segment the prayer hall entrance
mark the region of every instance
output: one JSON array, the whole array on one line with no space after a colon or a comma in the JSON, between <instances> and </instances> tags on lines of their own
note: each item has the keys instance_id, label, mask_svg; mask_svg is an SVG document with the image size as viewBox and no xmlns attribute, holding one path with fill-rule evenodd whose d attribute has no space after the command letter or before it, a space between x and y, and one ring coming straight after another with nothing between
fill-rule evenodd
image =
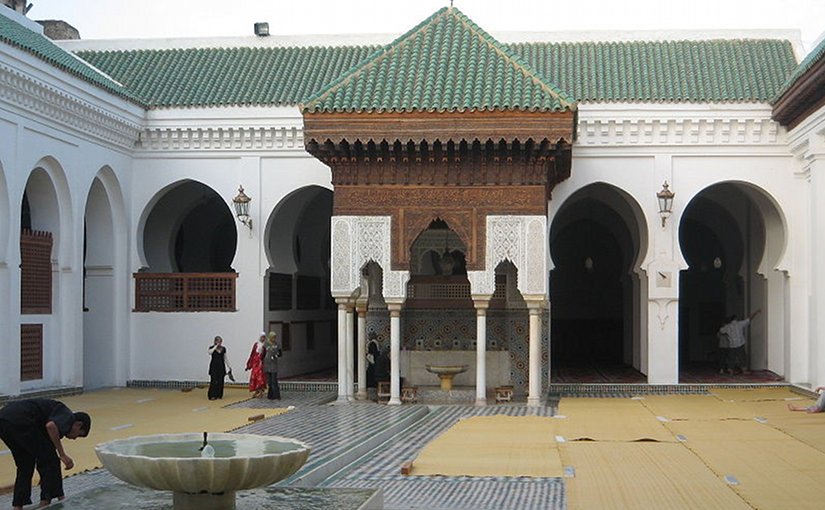
<instances>
[{"instance_id":1,"label":"prayer hall entrance","mask_svg":"<svg viewBox=\"0 0 825 510\"><path fill-rule=\"evenodd\" d=\"M679 338L680 382L699 382L716 377L720 368L721 354L717 332L726 319L735 315L739 321L758 311L747 331L747 365L753 373L746 379L775 380L785 373L785 297L786 275L776 269L785 244L785 230L778 208L765 192L751 184L728 182L706 188L694 197L686 208L680 224L679 235L681 250L688 267L680 273Z\"/></svg>"},{"instance_id":2,"label":"prayer hall entrance","mask_svg":"<svg viewBox=\"0 0 825 510\"><path fill-rule=\"evenodd\" d=\"M610 185L597 183L585 187L575 193L560 207L551 224L549 241L551 259L554 266L550 272L550 335L551 383L591 383L595 382L642 383L647 380L640 371L643 340L646 336L638 318L641 299L638 271L639 259L643 255L640 240L646 231L638 206L626 193Z\"/></svg>"}]
</instances>

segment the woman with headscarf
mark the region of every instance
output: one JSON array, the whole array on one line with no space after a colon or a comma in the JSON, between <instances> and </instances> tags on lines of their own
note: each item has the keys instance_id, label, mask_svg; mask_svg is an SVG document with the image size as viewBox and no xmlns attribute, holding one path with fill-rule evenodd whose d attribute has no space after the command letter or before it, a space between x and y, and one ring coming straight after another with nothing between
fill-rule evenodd
<instances>
[{"instance_id":1,"label":"woman with headscarf","mask_svg":"<svg viewBox=\"0 0 825 510\"><path fill-rule=\"evenodd\" d=\"M261 397L266 386L263 370L263 359L265 351L265 347L266 333L262 332L259 336L259 338L252 347L246 366L246 370L250 371L249 386L249 391L253 393L254 398Z\"/></svg>"},{"instance_id":2,"label":"woman with headscarf","mask_svg":"<svg viewBox=\"0 0 825 510\"><path fill-rule=\"evenodd\" d=\"M279 386L277 378L278 368L278 358L281 356L282 352L276 340L276 332L270 331L267 339L263 364L268 386L268 391L267 398L271 400L275 399L280 400L281 398Z\"/></svg>"},{"instance_id":3,"label":"woman with headscarf","mask_svg":"<svg viewBox=\"0 0 825 510\"><path fill-rule=\"evenodd\" d=\"M207 349L210 356L209 374L210 380L208 395L209 400L222 399L224 392L224 378L228 375L233 380L231 367L226 354L226 349L222 344L222 337L216 335L212 345Z\"/></svg>"}]
</instances>

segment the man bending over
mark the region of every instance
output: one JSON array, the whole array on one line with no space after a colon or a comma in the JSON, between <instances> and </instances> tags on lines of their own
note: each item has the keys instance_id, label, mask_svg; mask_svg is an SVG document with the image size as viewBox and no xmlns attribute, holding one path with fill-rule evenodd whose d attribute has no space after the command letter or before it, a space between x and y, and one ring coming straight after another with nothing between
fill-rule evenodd
<instances>
[{"instance_id":1,"label":"man bending over","mask_svg":"<svg viewBox=\"0 0 825 510\"><path fill-rule=\"evenodd\" d=\"M0 438L10 449L17 468L12 505L15 510L22 510L23 506L31 503L32 478L35 467L39 473L41 490L40 507L47 506L53 498L64 499L60 461L64 464L67 470L74 466L74 461L64 450L60 438L74 439L88 436L91 425L90 416L84 412L73 413L65 404L56 400L46 399L31 399L11 402L0 410Z\"/></svg>"}]
</instances>

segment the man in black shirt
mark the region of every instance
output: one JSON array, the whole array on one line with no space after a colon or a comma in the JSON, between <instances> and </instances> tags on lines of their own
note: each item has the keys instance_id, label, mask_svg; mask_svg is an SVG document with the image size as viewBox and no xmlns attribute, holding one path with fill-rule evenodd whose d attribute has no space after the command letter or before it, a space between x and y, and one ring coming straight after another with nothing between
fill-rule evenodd
<instances>
[{"instance_id":1,"label":"man in black shirt","mask_svg":"<svg viewBox=\"0 0 825 510\"><path fill-rule=\"evenodd\" d=\"M41 490L40 507L48 505L53 498L64 499L60 462L62 461L66 469L71 469L74 465L73 459L65 453L60 438L74 439L88 436L91 425L89 414L82 412L73 413L63 402L49 399L31 399L11 402L0 410L0 438L10 449L17 467L17 472L14 489L13 506L15 510L22 509L24 505L31 504L31 489L33 472L36 467L41 479Z\"/></svg>"}]
</instances>

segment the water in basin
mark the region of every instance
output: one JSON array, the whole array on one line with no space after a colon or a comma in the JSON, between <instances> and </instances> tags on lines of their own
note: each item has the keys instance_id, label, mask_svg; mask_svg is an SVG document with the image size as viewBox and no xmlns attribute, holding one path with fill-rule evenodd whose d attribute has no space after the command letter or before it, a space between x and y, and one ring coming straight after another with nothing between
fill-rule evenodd
<instances>
[{"instance_id":1,"label":"water in basin","mask_svg":"<svg viewBox=\"0 0 825 510\"><path fill-rule=\"evenodd\" d=\"M210 440L208 444L212 446L215 458L245 457L277 454L297 450L301 447L293 443L285 443L274 441L269 441L260 443L240 442L233 440ZM200 447L202 443L198 441L173 441L169 442L145 443L133 445L123 453L154 458L196 458L201 457Z\"/></svg>"}]
</instances>

